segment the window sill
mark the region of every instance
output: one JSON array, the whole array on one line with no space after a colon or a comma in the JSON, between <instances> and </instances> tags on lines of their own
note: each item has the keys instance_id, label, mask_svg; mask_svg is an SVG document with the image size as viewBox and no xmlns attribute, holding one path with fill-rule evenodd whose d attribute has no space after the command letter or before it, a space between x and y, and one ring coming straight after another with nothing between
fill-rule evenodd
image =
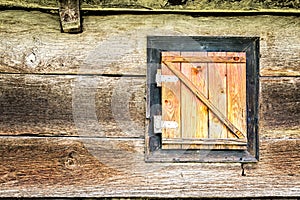
<instances>
[{"instance_id":1,"label":"window sill","mask_svg":"<svg viewBox=\"0 0 300 200\"><path fill-rule=\"evenodd\" d=\"M163 150L162 149L149 153L146 157L146 162L150 162L173 163L186 163L190 162L197 163L219 163L217 162L224 163L254 163L259 161L255 157L251 156L249 152L245 150L188 150L190 149L184 150Z\"/></svg>"}]
</instances>

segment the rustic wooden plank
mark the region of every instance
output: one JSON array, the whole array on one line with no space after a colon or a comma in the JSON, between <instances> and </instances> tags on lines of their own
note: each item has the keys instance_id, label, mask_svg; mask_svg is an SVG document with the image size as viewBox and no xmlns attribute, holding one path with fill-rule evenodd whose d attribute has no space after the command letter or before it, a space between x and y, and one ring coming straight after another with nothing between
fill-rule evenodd
<instances>
[{"instance_id":1,"label":"rustic wooden plank","mask_svg":"<svg viewBox=\"0 0 300 200\"><path fill-rule=\"evenodd\" d=\"M208 66L208 97L211 102L223 115L223 116L227 117L227 72L226 63L209 63ZM228 133L227 128L211 110L209 110L209 138L227 138ZM208 52L208 56L226 56L226 52Z\"/></svg>"},{"instance_id":2,"label":"rustic wooden plank","mask_svg":"<svg viewBox=\"0 0 300 200\"><path fill-rule=\"evenodd\" d=\"M182 110L181 105L182 105L181 100L181 85L180 81L176 81L178 82L163 82L161 83L162 87L162 120L165 121L172 121L177 122L178 126L176 129L172 128L163 128L162 131L162 137L163 139L168 138L180 138L182 137L181 124L181 114ZM168 67L163 64L162 65L162 75L170 75L175 76L168 68ZM162 52L162 57L170 55L180 55L180 52ZM181 148L181 145L172 146L172 147L168 145L164 145L164 140L162 140L163 147L164 149L173 148ZM181 65L182 64L178 63L173 65L175 66L178 70L181 70Z\"/></svg>"},{"instance_id":3,"label":"rustic wooden plank","mask_svg":"<svg viewBox=\"0 0 300 200\"><path fill-rule=\"evenodd\" d=\"M145 75L146 70L146 35L175 35L173 30L177 30L177 35L186 35L187 30L192 35L219 35L260 36L260 72L262 76L300 76L299 42L300 34L298 17L278 16L252 16L224 17L220 18L212 17L195 18L191 16L181 15L122 15L100 16L83 16L85 30L83 34L68 35L60 33L58 14L49 14L38 12L10 11L0 11L0 36L6 39L0 40L0 72L17 73L37 73L46 74L50 73L73 74L124 74Z\"/></svg>"},{"instance_id":4,"label":"rustic wooden plank","mask_svg":"<svg viewBox=\"0 0 300 200\"><path fill-rule=\"evenodd\" d=\"M80 6L80 1L78 0L58 0L59 14L60 18L61 28L62 32L71 33L78 33L82 31L81 25Z\"/></svg>"},{"instance_id":5,"label":"rustic wooden plank","mask_svg":"<svg viewBox=\"0 0 300 200\"><path fill-rule=\"evenodd\" d=\"M139 154L143 149L141 140L132 140L125 141L121 139L111 140L104 139L100 140L94 139L82 139L45 138L41 137L37 138L28 137L28 139L21 137L8 137L0 139L1 143L6 143L0 146L1 153L0 182L1 188L6 186L29 185L41 184L46 185L76 185L76 182L83 185L99 181L104 182L120 174L122 170L128 170L128 162L123 167L118 165L123 161L129 159L130 155L133 155L132 159L134 165L134 156L139 156L139 160L144 158ZM105 153L100 156L101 152Z\"/></svg>"},{"instance_id":6,"label":"rustic wooden plank","mask_svg":"<svg viewBox=\"0 0 300 200\"><path fill-rule=\"evenodd\" d=\"M261 160L256 164L244 165L246 176L242 176L241 164L233 163L154 163L144 163L144 139L116 139L112 140L104 139L45 138L17 137L0 137L0 143L0 175L1 197L43 197L47 196L74 197L82 196L89 197L108 197L112 196L129 197L222 197L281 197L286 196L295 197L299 195L300 153L300 139L260 140Z\"/></svg>"},{"instance_id":7,"label":"rustic wooden plank","mask_svg":"<svg viewBox=\"0 0 300 200\"><path fill-rule=\"evenodd\" d=\"M74 119L72 104L72 95L76 96L76 91L71 88L76 85L76 80L83 76L57 76L19 75L1 75L0 78L0 128L1 135L17 135L22 134L45 135L79 135ZM144 128L145 111L144 98L145 78L133 78L91 77L86 77L85 81L91 84L82 85L82 88L88 88L78 95L88 106L89 98L93 99L96 95L96 104L98 123L93 120L89 123L98 127L99 122L106 136L113 136L115 135L126 136L128 131L128 136L138 136L143 135L144 131L139 131L140 128L129 130L125 128L126 132L122 131L121 125L126 127L129 123L117 123L113 116L111 105L113 94L118 94L126 97L130 93L132 99L129 104L130 118L135 122L136 126ZM299 120L300 84L300 78L261 78L260 83L261 84L259 117L259 136L270 138L298 138L300 126ZM123 80L127 89L123 92L121 89ZM94 135L100 136L96 128L95 131L91 131ZM119 102L115 104L128 106L128 104L123 102ZM82 114L86 110L87 106L83 104ZM89 92L95 89L95 93ZM118 109L113 112L117 113ZM84 116L89 117L86 113Z\"/></svg>"},{"instance_id":8,"label":"rustic wooden plank","mask_svg":"<svg viewBox=\"0 0 300 200\"><path fill-rule=\"evenodd\" d=\"M210 100L205 97L199 90L198 88L194 86L190 80L185 77L182 73L173 66L173 63L168 62L164 62L168 67L182 82L183 83L193 92L195 96L201 100L218 118L231 132L237 136L237 138L245 138L245 137L223 114L223 113L218 110L210 101Z\"/></svg>"},{"instance_id":9,"label":"rustic wooden plank","mask_svg":"<svg viewBox=\"0 0 300 200\"><path fill-rule=\"evenodd\" d=\"M0 75L0 135L20 135L24 134L33 135L74 135L100 137L108 136L111 137L140 137L144 135L144 128L145 108L144 104L145 78L129 77L120 77L74 76L50 75L46 76L40 75Z\"/></svg>"},{"instance_id":10,"label":"rustic wooden plank","mask_svg":"<svg viewBox=\"0 0 300 200\"><path fill-rule=\"evenodd\" d=\"M181 115L182 115L181 121L182 125L182 138L193 138L197 137L197 133L198 133L198 137L200 137L200 135L204 135L207 133L207 129L205 133L203 132L203 128L205 128L205 126L199 127L199 124L203 125L203 121L202 119L197 116L199 116L197 112L199 106L200 106L197 101L198 100L188 88L182 83L181 84L181 101L182 111ZM192 76L192 68L191 64L181 63L181 72L190 80L195 84L193 81ZM193 148L196 146L190 144L186 145L188 143L181 143L182 145L182 149L186 149ZM189 55L193 55L193 52L181 52L181 58L185 57ZM164 59L164 60L173 62L175 61L171 58L169 57ZM200 89L204 94L204 92L201 87ZM171 142L165 141L165 143L169 143Z\"/></svg>"},{"instance_id":11,"label":"rustic wooden plank","mask_svg":"<svg viewBox=\"0 0 300 200\"><path fill-rule=\"evenodd\" d=\"M110 10L120 10L120 8L123 8L131 10L145 10L152 11L153 9L168 10L172 9L173 10L180 11L185 10L190 11L202 9L206 9L213 10L217 13L218 9L224 9L223 12L240 12L245 13L249 12L270 11L278 12L279 9L280 13L285 13L293 11L296 12L299 7L299 3L295 0L289 1L285 1L275 0L268 2L261 2L253 0L254 1L241 2L237 0L228 2L226 1L220 1L214 0L206 2L172 1L165 2L150 0L152 1L142 0L138 2L133 1L117 0L103 1L91 0L89 1L83 1L82 6L84 10L97 10L101 11L106 9L104 8L110 8ZM57 8L56 0L50 0L46 2L43 1L27 0L20 1L16 0L2 0L0 4L1 6L12 7L30 8L43 9L53 9Z\"/></svg>"},{"instance_id":12,"label":"rustic wooden plank","mask_svg":"<svg viewBox=\"0 0 300 200\"><path fill-rule=\"evenodd\" d=\"M180 144L182 145L182 149L190 150L193 149L203 149L207 150L208 149L212 149L217 150L215 149L224 150L232 149L239 150L247 150L247 144L244 140L238 139L234 140L224 139L208 139L198 138L196 139L166 139L163 141L165 145L166 144L174 146Z\"/></svg>"},{"instance_id":13,"label":"rustic wooden plank","mask_svg":"<svg viewBox=\"0 0 300 200\"><path fill-rule=\"evenodd\" d=\"M182 96L181 100L182 110L182 138L208 138L208 113L207 108L182 82L182 87L181 92ZM208 85L207 82L207 64L203 63L182 63L181 71L207 98ZM208 54L205 52L182 52L181 55L184 59L188 56L205 56ZM190 145L188 148L192 148Z\"/></svg>"},{"instance_id":14,"label":"rustic wooden plank","mask_svg":"<svg viewBox=\"0 0 300 200\"><path fill-rule=\"evenodd\" d=\"M232 55L233 56L222 56L216 55L204 56L198 55L200 56L168 56L164 57L163 61L168 61L174 63L179 63L177 62L184 63L244 63L246 62L246 58Z\"/></svg>"},{"instance_id":15,"label":"rustic wooden plank","mask_svg":"<svg viewBox=\"0 0 300 200\"><path fill-rule=\"evenodd\" d=\"M259 131L261 136L265 137L278 138L285 137L290 138L299 137L300 123L300 78L265 78L265 77L261 79L260 114L260 127Z\"/></svg>"},{"instance_id":16,"label":"rustic wooden plank","mask_svg":"<svg viewBox=\"0 0 300 200\"><path fill-rule=\"evenodd\" d=\"M196 137L197 130L198 126L198 122L202 122L202 120L198 121L197 110L198 105L197 104L197 99L193 94L187 87L187 86L182 83L181 84L181 105L182 111L181 116L182 116L181 120L182 126L182 138L192 138ZM191 81L193 80L192 77L192 68L191 64L181 63L181 71L184 76ZM184 57L190 54L191 56L194 52L181 52L181 56L179 57ZM170 61L174 63L170 58L166 58L165 61ZM190 147L184 145L183 148L188 148ZM203 88L199 88L200 91Z\"/></svg>"},{"instance_id":17,"label":"rustic wooden plank","mask_svg":"<svg viewBox=\"0 0 300 200\"><path fill-rule=\"evenodd\" d=\"M230 144L246 144L244 140L240 139L227 138L225 139L220 139L202 138L191 138L175 139L171 138L169 139L165 139L166 142L171 143L180 143L180 142L189 144L204 143L212 144L216 143L221 144L224 142Z\"/></svg>"},{"instance_id":18,"label":"rustic wooden plank","mask_svg":"<svg viewBox=\"0 0 300 200\"><path fill-rule=\"evenodd\" d=\"M246 64L227 63L227 106L228 104L227 111L227 115L229 120L240 130L245 134L246 132L247 134L247 119L246 92ZM227 56L238 57L246 57L245 53L241 53L227 52ZM227 136L231 137L231 135Z\"/></svg>"}]
</instances>

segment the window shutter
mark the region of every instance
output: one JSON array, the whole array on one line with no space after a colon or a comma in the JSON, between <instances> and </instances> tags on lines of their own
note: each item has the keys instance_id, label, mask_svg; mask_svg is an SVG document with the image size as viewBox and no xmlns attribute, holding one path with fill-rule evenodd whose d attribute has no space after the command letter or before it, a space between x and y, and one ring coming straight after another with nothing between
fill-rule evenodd
<instances>
[{"instance_id":1,"label":"window shutter","mask_svg":"<svg viewBox=\"0 0 300 200\"><path fill-rule=\"evenodd\" d=\"M246 55L242 52L177 52L162 52L161 77L163 77L160 84L162 88L162 112L161 123L170 122L169 124L178 124L178 126L162 126L162 149L169 149L247 149L246 132ZM176 78L175 71L179 77ZM176 70L172 72L172 67Z\"/></svg>"}]
</instances>

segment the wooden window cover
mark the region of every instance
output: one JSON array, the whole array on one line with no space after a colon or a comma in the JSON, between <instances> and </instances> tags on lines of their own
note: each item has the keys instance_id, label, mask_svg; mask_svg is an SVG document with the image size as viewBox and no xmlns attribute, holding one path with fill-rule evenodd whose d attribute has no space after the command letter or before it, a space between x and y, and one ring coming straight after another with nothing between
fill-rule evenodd
<instances>
[{"instance_id":1,"label":"wooden window cover","mask_svg":"<svg viewBox=\"0 0 300 200\"><path fill-rule=\"evenodd\" d=\"M147 103L146 116L149 120L146 138L146 162L254 162L258 161L259 156L258 151L258 116L259 72L259 37L217 37L195 36L149 36L147 43ZM245 137L236 137L225 124L218 119L208 107L204 105L200 98L193 95L184 95L192 93L184 83L175 83L170 82L162 83L162 87L157 87L155 75L159 70L164 75L174 75L166 65L165 67L166 62L177 68L183 74L188 77L192 70L203 70L199 75L188 79L207 97L211 96L215 91L206 86L211 85L212 77L219 74L205 72L209 68L218 68L220 71L210 70L211 71L221 73L225 73L226 83L230 82L236 82L235 78L229 81L228 77L239 77L229 74L231 70L226 70L230 67L243 65L245 70L246 94L245 92L246 109L241 118L232 117L222 110L218 105L219 99L215 100L208 98L211 102ZM180 98L180 106L188 102L197 102L186 107L191 110L204 110L201 117L197 115L193 116L188 113L192 111L186 111L190 119L195 117L194 122L198 118L204 119L214 125L202 127L202 129L208 131L197 132L191 131L168 133L169 137L161 133L154 132L154 116L163 115L164 100L170 101L168 94L163 88L163 84L181 85L180 91L177 95L186 96L182 99ZM188 126L192 120L185 122L183 117L179 114L179 126ZM211 129L220 129L225 131L222 137L216 137ZM226 93L230 92L234 93L241 88L237 86L231 91L226 88ZM230 102L230 97L226 95L220 95L220 99L226 97L227 101ZM189 129L200 129L202 124L198 123L198 125ZM230 104L225 104L228 110L232 109ZM175 86L169 86L174 88L172 90L176 93ZM226 68L225 72L221 70L219 68ZM205 76L209 79L206 80L201 76ZM245 147L245 139L248 143ZM165 99L161 98L164 96L168 97ZM192 69L187 71L184 69ZM235 148L227 148L229 146Z\"/></svg>"},{"instance_id":2,"label":"wooden window cover","mask_svg":"<svg viewBox=\"0 0 300 200\"><path fill-rule=\"evenodd\" d=\"M206 148L213 149L247 149L246 132L246 59L245 53L241 52L177 52L162 52L162 75L176 75L180 80L180 82L162 82L162 121L175 121L179 125L176 129L162 128L162 141L163 149L185 148L192 149ZM236 138L237 142L228 142L229 137L231 139ZM205 138L207 140L196 140ZM188 139L193 139L193 143ZM214 139L219 139L217 143Z\"/></svg>"}]
</instances>

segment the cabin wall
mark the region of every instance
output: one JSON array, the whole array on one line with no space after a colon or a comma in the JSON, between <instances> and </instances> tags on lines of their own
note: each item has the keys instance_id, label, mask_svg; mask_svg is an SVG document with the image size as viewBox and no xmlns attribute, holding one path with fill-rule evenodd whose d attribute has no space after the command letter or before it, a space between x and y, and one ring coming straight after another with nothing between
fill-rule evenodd
<instances>
[{"instance_id":1,"label":"cabin wall","mask_svg":"<svg viewBox=\"0 0 300 200\"><path fill-rule=\"evenodd\" d=\"M131 15L83 16L83 34L60 34L59 18L57 14L50 14L33 11L4 10L0 12L0 159L0 197L86 196L167 197L245 197L284 196L295 197L300 195L300 52L300 22L298 16L229 16L225 17L176 15ZM237 163L144 163L146 124L146 39L148 35L260 36L260 104L259 115L260 161L256 164L244 164L246 176L242 176L242 166Z\"/></svg>"},{"instance_id":2,"label":"cabin wall","mask_svg":"<svg viewBox=\"0 0 300 200\"><path fill-rule=\"evenodd\" d=\"M229 0L231 1L223 0L210 0L196 1L188 0L186 1L166 0L107 0L103 1L97 0L81 0L81 8L85 10L85 9L89 9L93 10L97 9L116 8L119 10L120 8L133 9L145 9L149 10L160 9L174 9L201 10L223 9L236 10L249 10L272 9L287 9L288 13L292 9L296 9L300 8L300 2L297 0L270 0L266 1L260 0ZM58 4L56 0L39 1L37 0L24 0L20 1L16 0L3 0L0 2L0 6L12 8L35 8L47 9L51 8L56 9Z\"/></svg>"}]
</instances>

